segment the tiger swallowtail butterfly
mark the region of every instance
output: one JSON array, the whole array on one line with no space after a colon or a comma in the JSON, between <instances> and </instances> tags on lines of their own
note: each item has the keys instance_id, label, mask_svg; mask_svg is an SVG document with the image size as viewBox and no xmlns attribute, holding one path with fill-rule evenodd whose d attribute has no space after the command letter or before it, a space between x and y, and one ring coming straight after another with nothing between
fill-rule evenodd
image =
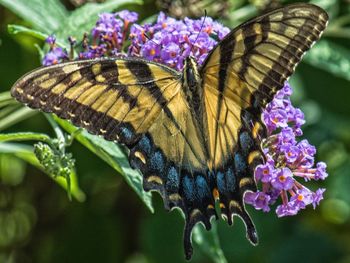
<instances>
[{"instance_id":1,"label":"tiger swallowtail butterfly","mask_svg":"<svg viewBox=\"0 0 350 263\"><path fill-rule=\"evenodd\" d=\"M258 16L238 26L213 48L200 67L192 56L186 58L182 72L177 71L165 65L135 57L125 58L107 58L73 61L36 69L18 80L11 90L12 96L29 107L55 114L61 118L70 120L74 125L84 128L91 133L125 145L129 150L129 161L132 167L141 171L143 178L143 186L146 191L155 190L161 194L166 209L180 208L185 216L184 241L186 259L192 258L191 232L196 223L201 222L209 231L212 217L218 218L214 203L218 201L222 216L231 225L235 214L245 222L248 241L256 245L258 241L256 229L244 206L243 198L246 191L257 191L253 168L264 162L260 141L267 136L265 126L261 119L261 111L273 98L275 93L282 88L285 82L292 73L306 51L319 39L327 24L328 14L320 8L310 4L293 4Z\"/></svg>"}]
</instances>

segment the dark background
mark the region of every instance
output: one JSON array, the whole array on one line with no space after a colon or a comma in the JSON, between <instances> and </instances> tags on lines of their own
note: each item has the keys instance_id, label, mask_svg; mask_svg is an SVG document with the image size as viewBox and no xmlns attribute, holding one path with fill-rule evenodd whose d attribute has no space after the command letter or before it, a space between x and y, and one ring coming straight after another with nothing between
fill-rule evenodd
<instances>
[{"instance_id":1,"label":"dark background","mask_svg":"<svg viewBox=\"0 0 350 263\"><path fill-rule=\"evenodd\" d=\"M75 156L80 188L87 194L85 202L69 201L66 191L41 171L11 154L0 153L0 262L122 262L135 263L158 262L184 262L182 243L183 219L178 211L167 213L163 208L162 201L158 194L153 195L155 214L151 213L118 173L76 141L69 149ZM275 214L249 209L259 232L260 244L256 247L251 246L245 238L243 223L237 219L234 227L228 227L224 221L217 222L220 242L228 262L350 262L350 165L349 161L350 135L350 1L325 1L320 2L332 12L329 30L324 35L324 40L333 45L327 50L332 58L315 60L308 58L300 64L291 80L294 89L293 102L305 112L307 123L304 127L304 137L318 148L317 160L327 162L329 176L326 181L309 186L314 189L321 187L327 188L325 199L316 210L308 209L293 217L278 219ZM7 24L28 24L9 10L0 6L0 91L8 91L13 83L24 73L40 65L40 61L34 43L43 44L39 41L24 35L10 35L7 31ZM157 1L145 1L144 6L136 8L144 19L165 9L174 16L203 16L203 2L210 16L219 17L225 25L232 27L240 23L239 19L259 11L249 12L257 8L264 9L269 1L231 1ZM41 113L4 128L1 132L38 131L53 135L52 130ZM212 262L212 260L195 247L193 262ZM70 10L76 9L77 2L64 1L65 6ZM278 5L279 1L272 1L271 5ZM332 56L334 51L340 57Z\"/></svg>"}]
</instances>

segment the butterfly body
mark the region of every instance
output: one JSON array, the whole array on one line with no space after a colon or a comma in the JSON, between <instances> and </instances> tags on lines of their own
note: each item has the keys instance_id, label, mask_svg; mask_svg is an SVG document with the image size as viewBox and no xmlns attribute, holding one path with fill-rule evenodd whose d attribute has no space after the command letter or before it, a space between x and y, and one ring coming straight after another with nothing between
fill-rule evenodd
<instances>
[{"instance_id":1,"label":"butterfly body","mask_svg":"<svg viewBox=\"0 0 350 263\"><path fill-rule=\"evenodd\" d=\"M192 56L185 59L183 72L179 72L161 64L137 58L109 58L68 62L39 69L27 74L16 83L11 91L15 98L30 107L53 113L94 134L101 135L106 139L124 144L129 148L129 163L142 172L144 190L159 191L167 209L178 207L184 212L186 222L184 236L186 259L192 256L191 233L195 224L201 222L210 230L212 217L218 218L215 208L216 200L223 216L231 226L234 214L240 216L246 225L247 237L254 245L258 242L255 227L244 206L243 198L246 191L257 191L253 173L256 166L264 161L262 157L261 140L266 137L266 130L261 118L262 110L293 72L296 65L304 54L320 36L327 24L328 16L321 8L309 4L295 4L278 9L247 21L233 30L210 52L200 67Z\"/></svg>"}]
</instances>

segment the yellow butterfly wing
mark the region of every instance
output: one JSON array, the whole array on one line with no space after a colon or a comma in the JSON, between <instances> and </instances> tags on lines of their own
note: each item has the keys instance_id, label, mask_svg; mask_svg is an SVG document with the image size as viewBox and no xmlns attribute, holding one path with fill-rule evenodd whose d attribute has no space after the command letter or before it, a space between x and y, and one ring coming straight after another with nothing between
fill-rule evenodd
<instances>
[{"instance_id":1,"label":"yellow butterfly wing","mask_svg":"<svg viewBox=\"0 0 350 263\"><path fill-rule=\"evenodd\" d=\"M68 119L77 126L86 128L91 133L101 135L108 140L113 140L124 144L131 149L130 159L144 173L146 189L159 189L164 192L163 180L161 172L147 168L149 166L157 166L150 155L158 150L160 154L153 159L163 158L163 161L157 160L164 165L168 162L176 164L177 173L181 173L181 166L187 166L201 171L205 162L202 140L197 136L199 132L195 122L188 110L188 106L181 88L180 74L176 71L159 64L134 58L132 59L103 59L69 62L42 68L28 74L19 80L12 89L12 94L16 99L32 108L39 109L57 114L61 118Z\"/></svg>"},{"instance_id":2,"label":"yellow butterfly wing","mask_svg":"<svg viewBox=\"0 0 350 263\"><path fill-rule=\"evenodd\" d=\"M321 8L310 4L295 4L275 10L253 19L239 26L230 33L213 49L204 62L201 71L202 83L206 113L202 120L207 124L208 140L209 162L212 169L217 175L217 196L220 200L221 211L231 224L232 214L237 214L241 216L246 224L248 237L253 243L257 243L255 228L244 208L243 197L246 190L255 191L254 170L257 164L261 163L261 138L266 137L265 128L260 116L263 107L272 100L275 93L284 86L285 81L292 73L304 54L320 36L327 24L328 16ZM234 184L232 177L229 173L234 175Z\"/></svg>"},{"instance_id":3,"label":"yellow butterfly wing","mask_svg":"<svg viewBox=\"0 0 350 263\"><path fill-rule=\"evenodd\" d=\"M196 120L191 113L182 85L181 74L171 68L155 63L136 58L112 59L101 59L69 62L42 68L33 71L21 78L14 86L11 91L13 97L32 108L55 114L64 119L68 119L77 126L86 128L90 133L100 135L106 139L124 144L130 149L129 156L129 161L133 168L139 169L144 176L143 185L145 190L156 190L163 196L165 208L169 209L175 206L182 208L186 218L185 242L189 248L191 231L196 221L203 221L210 228L209 218L216 215L214 207L214 201L206 178L207 168L207 153L204 147L205 142ZM199 212L198 207L205 210L205 216ZM198 200L198 187L202 189L199 193L202 199Z\"/></svg>"}]
</instances>

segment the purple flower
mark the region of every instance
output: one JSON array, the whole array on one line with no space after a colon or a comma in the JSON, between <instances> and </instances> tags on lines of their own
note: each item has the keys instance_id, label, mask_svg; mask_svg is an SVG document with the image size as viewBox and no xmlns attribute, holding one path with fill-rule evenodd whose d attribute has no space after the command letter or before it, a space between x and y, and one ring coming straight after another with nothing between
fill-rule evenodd
<instances>
[{"instance_id":1,"label":"purple flower","mask_svg":"<svg viewBox=\"0 0 350 263\"><path fill-rule=\"evenodd\" d=\"M128 23L132 23L138 20L138 14L136 12L132 12L127 10L122 10L124 11L117 12L116 15L120 17L120 18L125 21L124 22L128 24Z\"/></svg>"},{"instance_id":2,"label":"purple flower","mask_svg":"<svg viewBox=\"0 0 350 263\"><path fill-rule=\"evenodd\" d=\"M290 201L292 204L300 209L304 209L305 207L313 202L313 193L308 189L304 187L305 188L298 189L296 193L296 194L291 197Z\"/></svg>"},{"instance_id":3,"label":"purple flower","mask_svg":"<svg viewBox=\"0 0 350 263\"><path fill-rule=\"evenodd\" d=\"M153 60L156 61L160 56L160 48L158 44L154 42L148 41L141 47L141 53L143 57L149 60Z\"/></svg>"},{"instance_id":4,"label":"purple flower","mask_svg":"<svg viewBox=\"0 0 350 263\"><path fill-rule=\"evenodd\" d=\"M93 45L86 48L88 49L78 56L84 58L97 57L101 57L110 55L121 54L127 37L129 28L129 24L135 22L137 19L137 13L124 10L117 13L103 13L99 15L99 18L91 32L93 39ZM92 52L91 54L91 49L96 50L94 49L104 52Z\"/></svg>"},{"instance_id":5,"label":"purple flower","mask_svg":"<svg viewBox=\"0 0 350 263\"><path fill-rule=\"evenodd\" d=\"M299 212L299 208L297 206L293 206L293 204L289 203L285 204L283 204L278 206L276 210L276 213L278 217L288 216L292 216L297 214Z\"/></svg>"},{"instance_id":6,"label":"purple flower","mask_svg":"<svg viewBox=\"0 0 350 263\"><path fill-rule=\"evenodd\" d=\"M326 189L319 189L315 192L313 192L301 184L298 179L302 178L304 181L324 179L328 176L326 169L326 164L322 162L317 163L316 168L314 168L314 156L316 153L316 148L305 139L298 142L297 137L302 135L301 127L305 122L304 115L300 109L294 107L289 99L292 93L290 85L286 82L285 86L278 92L273 100L267 105L262 114L263 121L265 122L269 136L263 142L263 151L267 161L265 164L259 165L255 168L255 176L256 180L261 186L261 190L254 194L246 195L245 201L253 206L257 209L268 210L261 208L255 199L258 193L262 196L261 192L270 197L267 205L273 205L280 197L282 204L277 207L276 212L278 217L295 215L301 210L312 204L314 208L323 198L323 193Z\"/></svg>"},{"instance_id":7,"label":"purple flower","mask_svg":"<svg viewBox=\"0 0 350 263\"><path fill-rule=\"evenodd\" d=\"M274 130L280 127L286 127L288 126L287 121L288 123L287 115L285 111L281 109L274 109L271 111L267 113L269 114L263 114L263 118L268 130Z\"/></svg>"},{"instance_id":8,"label":"purple flower","mask_svg":"<svg viewBox=\"0 0 350 263\"><path fill-rule=\"evenodd\" d=\"M95 46L89 46L87 50L79 54L79 57L83 59L89 59L103 57L105 54L107 50L106 45L97 45L99 46L93 45Z\"/></svg>"},{"instance_id":9,"label":"purple flower","mask_svg":"<svg viewBox=\"0 0 350 263\"><path fill-rule=\"evenodd\" d=\"M57 64L63 61L68 59L68 55L67 52L60 47L56 46L56 39L54 35L50 35L45 41L50 45L50 49L49 52L46 53L42 61L43 66L47 66Z\"/></svg>"},{"instance_id":10,"label":"purple flower","mask_svg":"<svg viewBox=\"0 0 350 263\"><path fill-rule=\"evenodd\" d=\"M289 190L293 187L294 183L293 175L289 168L282 168L284 169L279 169L274 175L273 179L271 180L271 184L275 189L280 190Z\"/></svg>"},{"instance_id":11,"label":"purple flower","mask_svg":"<svg viewBox=\"0 0 350 263\"><path fill-rule=\"evenodd\" d=\"M316 167L317 167L315 172L315 176L314 179L317 180L323 180L328 177L328 173L326 171L327 165L323 162L318 162L320 163L317 163Z\"/></svg>"},{"instance_id":12,"label":"purple flower","mask_svg":"<svg viewBox=\"0 0 350 263\"><path fill-rule=\"evenodd\" d=\"M294 164L298 159L300 155L300 150L297 146L290 144L285 144L287 145L282 145L280 148L281 153L285 156L286 162L290 164Z\"/></svg>"},{"instance_id":13,"label":"purple flower","mask_svg":"<svg viewBox=\"0 0 350 263\"><path fill-rule=\"evenodd\" d=\"M320 202L323 198L323 193L327 190L323 188L318 189L314 194L313 192L312 196L313 200L312 201L313 208L315 209L317 205L319 205Z\"/></svg>"},{"instance_id":14,"label":"purple flower","mask_svg":"<svg viewBox=\"0 0 350 263\"><path fill-rule=\"evenodd\" d=\"M295 135L293 129L290 127L286 127L280 130L282 131L277 135L279 142L280 145L295 145L296 143Z\"/></svg>"},{"instance_id":15,"label":"purple flower","mask_svg":"<svg viewBox=\"0 0 350 263\"><path fill-rule=\"evenodd\" d=\"M96 24L96 25L92 30L92 35L96 38L107 38L112 36L114 32L119 31L123 24L121 20L117 19L116 20L115 14L107 13L103 13L99 15L99 19Z\"/></svg>"},{"instance_id":16,"label":"purple flower","mask_svg":"<svg viewBox=\"0 0 350 263\"><path fill-rule=\"evenodd\" d=\"M266 164L260 165L257 166L255 170L255 175L256 179L261 181L265 183L266 183L270 182L273 176L274 168L271 164L267 163Z\"/></svg>"},{"instance_id":17,"label":"purple flower","mask_svg":"<svg viewBox=\"0 0 350 263\"><path fill-rule=\"evenodd\" d=\"M262 210L265 212L269 212L270 210L269 203L271 199L271 197L263 192L258 191L256 192L247 192L245 195L245 202L250 204L254 206L257 210Z\"/></svg>"},{"instance_id":18,"label":"purple flower","mask_svg":"<svg viewBox=\"0 0 350 263\"><path fill-rule=\"evenodd\" d=\"M176 64L181 51L178 45L174 44L176 43L170 43L165 46L164 47L161 52L161 59L166 63L170 65L174 65Z\"/></svg>"},{"instance_id":19,"label":"purple flower","mask_svg":"<svg viewBox=\"0 0 350 263\"><path fill-rule=\"evenodd\" d=\"M203 20L194 20L187 18L183 20L177 20L173 18L168 18L162 11L157 18L157 22L153 25L148 24L142 25L132 24L130 31L131 44L128 50L130 55L135 56L142 56L165 64L178 70L182 70L184 63L184 59L189 56L194 56L199 64L203 63L208 53L218 42L211 36L220 35L220 39L230 31L218 23L213 22L208 16L202 29L201 27ZM154 41L154 45L149 43Z\"/></svg>"},{"instance_id":20,"label":"purple flower","mask_svg":"<svg viewBox=\"0 0 350 263\"><path fill-rule=\"evenodd\" d=\"M56 39L55 35L51 35L47 37L45 41L47 43L50 45L54 45L56 41Z\"/></svg>"}]
</instances>

